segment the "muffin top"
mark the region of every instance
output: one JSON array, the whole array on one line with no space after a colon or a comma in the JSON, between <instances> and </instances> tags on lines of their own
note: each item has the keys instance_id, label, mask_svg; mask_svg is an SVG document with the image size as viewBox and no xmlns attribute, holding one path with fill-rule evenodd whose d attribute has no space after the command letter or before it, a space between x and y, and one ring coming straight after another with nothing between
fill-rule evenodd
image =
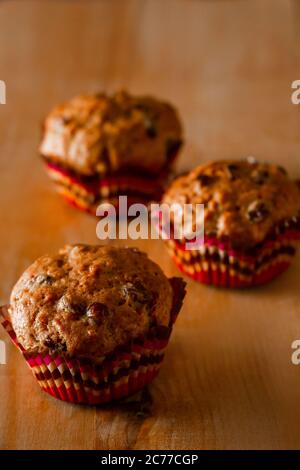
<instances>
[{"instance_id":1,"label":"muffin top","mask_svg":"<svg viewBox=\"0 0 300 470\"><path fill-rule=\"evenodd\" d=\"M27 352L56 352L70 356L99 357L109 353L135 339L144 336L153 326L169 326L173 295L171 284L158 265L148 259L147 255L134 248L122 248L103 246L75 245L67 245L54 256L46 255L39 258L24 272L12 290L10 302L10 318L18 340Z\"/></svg>"},{"instance_id":2,"label":"muffin top","mask_svg":"<svg viewBox=\"0 0 300 470\"><path fill-rule=\"evenodd\" d=\"M229 240L233 246L238 247L250 248L262 242L278 224L289 219L296 218L300 215L300 191L295 182L291 180L284 169L278 165L257 162L252 156L247 159L239 161L233 160L211 162L196 168L188 174L177 178L171 185L164 196L163 201L169 205L175 203L204 204L204 233L208 236L214 236L221 240Z\"/></svg>"},{"instance_id":3,"label":"muffin top","mask_svg":"<svg viewBox=\"0 0 300 470\"><path fill-rule=\"evenodd\" d=\"M182 128L176 110L169 104L147 96L134 97L123 90L112 96L101 94L89 96L79 96L53 109L45 120L43 136L40 151L45 158L58 163L84 176L109 173L130 168L137 168L156 173L169 164L182 142Z\"/></svg>"}]
</instances>

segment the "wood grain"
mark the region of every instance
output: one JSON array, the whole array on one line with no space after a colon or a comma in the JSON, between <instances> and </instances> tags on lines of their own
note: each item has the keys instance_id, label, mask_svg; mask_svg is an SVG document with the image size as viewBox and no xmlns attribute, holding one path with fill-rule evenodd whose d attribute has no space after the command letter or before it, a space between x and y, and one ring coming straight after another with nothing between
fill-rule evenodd
<instances>
[{"instance_id":1,"label":"wood grain","mask_svg":"<svg viewBox=\"0 0 300 470\"><path fill-rule=\"evenodd\" d=\"M299 158L299 108L290 103L290 83L299 77L299 53L296 47L299 28L299 3L286 0L217 1L181 0L17 1L0 2L0 78L7 83L7 104L0 107L0 208L2 227L0 234L0 260L1 266L0 301L6 303L14 283L25 267L41 254L53 251L68 242L96 242L96 220L67 207L53 191L37 156L41 119L52 105L80 92L125 87L136 93L147 92L169 99L180 108L186 131L186 145L180 159L179 170L188 169L207 159L253 155L266 160L284 164L293 175L300 177ZM300 448L300 368L291 364L291 342L300 336L300 306L299 291L300 259L298 255L293 268L267 287L241 292L218 290L188 281L188 294L159 377L149 388L130 402L97 409L63 404L41 393L20 356L8 342L8 364L0 367L0 449L157 449ZM162 244L157 241L135 242L160 264L168 275L178 274ZM0 338L7 340L1 331Z\"/></svg>"}]
</instances>

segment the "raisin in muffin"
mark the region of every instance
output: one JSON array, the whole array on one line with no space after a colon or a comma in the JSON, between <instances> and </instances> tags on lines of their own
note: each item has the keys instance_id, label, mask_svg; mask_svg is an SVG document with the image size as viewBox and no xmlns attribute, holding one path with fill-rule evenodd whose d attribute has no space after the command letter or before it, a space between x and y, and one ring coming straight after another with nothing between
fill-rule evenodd
<instances>
[{"instance_id":1,"label":"raisin in muffin","mask_svg":"<svg viewBox=\"0 0 300 470\"><path fill-rule=\"evenodd\" d=\"M133 393L151 381L158 372L174 321L180 308L184 294L184 282L177 278L168 279L157 265L138 249L101 246L75 245L66 247L53 256L45 255L36 260L23 274L12 290L10 305L6 312L2 308L2 313L13 334L28 363L33 370L43 390L58 398L77 403L101 403Z\"/></svg>"},{"instance_id":2,"label":"raisin in muffin","mask_svg":"<svg viewBox=\"0 0 300 470\"><path fill-rule=\"evenodd\" d=\"M174 203L195 205L204 204L204 243L196 249L186 251L186 240L167 240L168 246L175 261L183 271L197 280L210 284L233 287L245 287L264 283L272 279L288 267L295 252L300 232L300 193L296 183L290 179L283 167L271 164L260 163L252 157L241 161L216 161L197 167L187 175L180 177L173 182L163 197L163 201L170 206ZM170 217L174 224L174 218Z\"/></svg>"},{"instance_id":3,"label":"raisin in muffin","mask_svg":"<svg viewBox=\"0 0 300 470\"><path fill-rule=\"evenodd\" d=\"M45 120L40 152L46 163L49 175L55 181L57 189L70 202L80 208L94 213L100 202L109 202L117 206L118 195L125 195L133 202L144 202L160 198L175 158L182 144L182 127L176 110L169 104L148 96L133 96L123 90L111 96L104 94L78 96L52 110Z\"/></svg>"}]
</instances>

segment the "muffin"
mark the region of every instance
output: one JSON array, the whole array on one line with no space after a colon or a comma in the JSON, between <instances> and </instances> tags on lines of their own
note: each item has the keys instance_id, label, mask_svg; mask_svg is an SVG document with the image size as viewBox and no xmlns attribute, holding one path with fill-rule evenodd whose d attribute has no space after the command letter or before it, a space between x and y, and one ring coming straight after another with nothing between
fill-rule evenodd
<instances>
[{"instance_id":1,"label":"muffin","mask_svg":"<svg viewBox=\"0 0 300 470\"><path fill-rule=\"evenodd\" d=\"M21 351L43 390L56 398L75 403L100 404L124 397L136 392L152 381L160 367L173 324L180 309L184 295L184 282L178 278L168 279L157 265L138 249L102 246L74 245L65 247L54 256L46 255L36 260L22 275L12 290L9 306L2 307L2 323Z\"/></svg>"},{"instance_id":2,"label":"muffin","mask_svg":"<svg viewBox=\"0 0 300 470\"><path fill-rule=\"evenodd\" d=\"M182 144L182 127L176 111L171 105L148 96L133 96L123 90L111 96L104 94L78 96L52 110L45 120L40 152L45 162L48 174L55 183L58 191L72 204L79 208L95 214L97 206L104 201L117 207L119 195L126 195L129 203L140 202L144 203L160 199L172 170L172 165Z\"/></svg>"},{"instance_id":3,"label":"muffin","mask_svg":"<svg viewBox=\"0 0 300 470\"><path fill-rule=\"evenodd\" d=\"M185 176L180 177L172 183L162 199L169 206L177 202L180 206L190 203L195 211L195 204L204 204L204 241L190 251L186 249L186 238L176 239L172 234L166 242L170 252L176 263L182 271L196 280L208 284L225 287L248 287L266 283L288 268L295 253L300 235L300 192L296 183L290 179L285 170L279 166L256 161L252 156L245 160L216 161L198 167ZM171 213L171 224L174 224L174 214Z\"/></svg>"}]
</instances>

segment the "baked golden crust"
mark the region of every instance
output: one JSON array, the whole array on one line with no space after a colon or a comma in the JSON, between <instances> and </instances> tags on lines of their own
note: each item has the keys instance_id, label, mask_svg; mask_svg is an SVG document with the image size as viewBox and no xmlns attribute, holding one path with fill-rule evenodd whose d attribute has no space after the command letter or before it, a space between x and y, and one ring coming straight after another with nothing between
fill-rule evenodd
<instances>
[{"instance_id":1,"label":"baked golden crust","mask_svg":"<svg viewBox=\"0 0 300 470\"><path fill-rule=\"evenodd\" d=\"M90 96L79 96L53 109L45 120L43 137L40 148L42 156L65 166L82 175L88 176L113 172L124 169L135 168L154 173L158 172L167 165L170 158L179 148L182 142L182 130L180 121L176 111L171 105L147 96L134 97L123 91L121 91L112 96L101 94Z\"/></svg>"},{"instance_id":2,"label":"baked golden crust","mask_svg":"<svg viewBox=\"0 0 300 470\"><path fill-rule=\"evenodd\" d=\"M100 357L113 351L118 347L123 346L135 338L142 337L154 326L169 326L173 296L173 292L169 281L158 266L143 253L136 249L101 246L77 245L68 245L53 256L45 255L35 261L23 274L13 289L10 300L12 325L19 341L27 352L58 352L73 357Z\"/></svg>"},{"instance_id":3,"label":"baked golden crust","mask_svg":"<svg viewBox=\"0 0 300 470\"><path fill-rule=\"evenodd\" d=\"M177 178L171 185L163 197L163 201L169 205L176 203L204 204L205 234L215 236L219 239L230 240L233 246L246 248L250 248L264 241L265 239L280 222L300 216L300 193L296 183L291 180L284 169L276 165L258 162L252 158L239 161L234 160L209 162L196 168L187 175Z\"/></svg>"}]
</instances>

